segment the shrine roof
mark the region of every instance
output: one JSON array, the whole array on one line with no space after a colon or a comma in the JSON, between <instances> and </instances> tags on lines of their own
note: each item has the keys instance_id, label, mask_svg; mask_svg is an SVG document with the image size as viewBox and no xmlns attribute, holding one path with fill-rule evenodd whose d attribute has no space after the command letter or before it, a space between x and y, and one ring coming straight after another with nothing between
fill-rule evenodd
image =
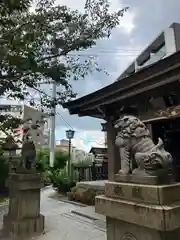
<instances>
[{"instance_id":1,"label":"shrine roof","mask_svg":"<svg viewBox=\"0 0 180 240\"><path fill-rule=\"evenodd\" d=\"M97 118L105 119L105 115L108 115L108 111L110 112L117 108L129 107L131 104L131 106L135 103L144 101L144 100L153 96L158 96L166 93L171 89L175 89L179 86L180 72L180 51L179 51L157 62L146 67L127 77L113 83L107 86L85 96L69 102L65 103L63 107L68 109L70 114L77 114L80 116L89 116Z\"/></svg>"},{"instance_id":2,"label":"shrine roof","mask_svg":"<svg viewBox=\"0 0 180 240\"><path fill-rule=\"evenodd\" d=\"M92 147L89 152L89 153L98 154L107 154L107 148L96 147Z\"/></svg>"}]
</instances>

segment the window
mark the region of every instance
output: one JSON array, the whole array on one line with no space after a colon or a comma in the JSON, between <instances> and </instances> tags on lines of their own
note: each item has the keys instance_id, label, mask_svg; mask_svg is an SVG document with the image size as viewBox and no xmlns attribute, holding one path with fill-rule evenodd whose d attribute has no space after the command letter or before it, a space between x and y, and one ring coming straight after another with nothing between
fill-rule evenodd
<instances>
[{"instance_id":1,"label":"window","mask_svg":"<svg viewBox=\"0 0 180 240\"><path fill-rule=\"evenodd\" d=\"M152 64L162 59L166 54L166 52L165 45L164 45L160 48L159 48L157 52L153 53L151 53L150 59L146 61L143 65L139 66L138 69L140 69Z\"/></svg>"}]
</instances>

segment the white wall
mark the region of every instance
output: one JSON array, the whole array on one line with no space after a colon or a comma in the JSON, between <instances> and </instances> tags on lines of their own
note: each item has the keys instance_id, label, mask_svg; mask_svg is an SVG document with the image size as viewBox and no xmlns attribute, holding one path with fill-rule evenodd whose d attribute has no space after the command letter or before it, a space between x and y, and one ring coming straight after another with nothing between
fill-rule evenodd
<instances>
[{"instance_id":1,"label":"white wall","mask_svg":"<svg viewBox=\"0 0 180 240\"><path fill-rule=\"evenodd\" d=\"M19 105L11 105L3 104L5 105L0 105L0 114L3 115L10 115L16 118L24 119L23 118L23 106ZM14 140L18 141L18 140L22 141L23 134L22 132L18 134L20 135L14 138L16 139ZM2 131L0 131L0 137L1 139L5 139L7 135Z\"/></svg>"},{"instance_id":2,"label":"white wall","mask_svg":"<svg viewBox=\"0 0 180 240\"><path fill-rule=\"evenodd\" d=\"M175 51L176 53L176 44L175 33L173 28L168 28L164 30L165 46L167 55L170 55L174 53Z\"/></svg>"},{"instance_id":3,"label":"white wall","mask_svg":"<svg viewBox=\"0 0 180 240\"><path fill-rule=\"evenodd\" d=\"M12 105L3 104L5 105L0 105L0 114L9 114L13 116L14 117L19 118L24 120L28 118L32 118L33 123L36 124L36 121L38 121L42 120L42 115L44 115L42 112L32 107L25 105ZM41 148L42 146L49 145L49 137L48 124L42 124L40 127L42 132L41 136L36 136L35 142L36 141L37 143L37 144L35 143L36 147ZM16 140L18 140L22 141L23 133L24 132L22 132ZM5 134L2 132L0 132L0 138L6 138L6 134ZM8 105L8 109L7 107Z\"/></svg>"}]
</instances>

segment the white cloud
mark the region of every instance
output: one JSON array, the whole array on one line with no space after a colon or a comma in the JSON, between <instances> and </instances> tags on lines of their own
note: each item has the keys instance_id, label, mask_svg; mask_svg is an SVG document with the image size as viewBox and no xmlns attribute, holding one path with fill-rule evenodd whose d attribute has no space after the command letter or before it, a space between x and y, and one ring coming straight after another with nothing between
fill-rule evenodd
<instances>
[{"instance_id":1,"label":"white cloud","mask_svg":"<svg viewBox=\"0 0 180 240\"><path fill-rule=\"evenodd\" d=\"M136 15L135 11L133 11L129 9L124 15L121 19L120 25L117 27L125 33L130 35L133 30L135 26L135 24L134 20ZM109 10L111 11L109 12L113 12L123 9L125 7L129 7L122 4L122 1L116 0L112 0L110 1L111 5Z\"/></svg>"},{"instance_id":2,"label":"white cloud","mask_svg":"<svg viewBox=\"0 0 180 240\"><path fill-rule=\"evenodd\" d=\"M92 147L104 147L105 139L105 137L104 132L100 131L84 131L79 129L75 129L75 133L73 141L72 139L72 144L78 149L82 149L86 151L88 153L91 148ZM56 140L65 139L66 139L66 132L67 128L63 127L59 127L61 128L56 129Z\"/></svg>"},{"instance_id":3,"label":"white cloud","mask_svg":"<svg viewBox=\"0 0 180 240\"><path fill-rule=\"evenodd\" d=\"M73 0L56 0L57 5L58 4L65 5L74 10L78 9L79 11L83 11L84 9L84 5L86 1L84 0L75 0L77 1Z\"/></svg>"},{"instance_id":4,"label":"white cloud","mask_svg":"<svg viewBox=\"0 0 180 240\"><path fill-rule=\"evenodd\" d=\"M114 76L116 78L122 74L128 67L137 57L142 51L144 47L143 47L140 45L136 45L132 44L133 41L131 40L129 45L128 46L125 50L117 50L116 54L114 56L114 61L117 67L117 70L119 71L111 73L113 77ZM115 79L112 80L112 81L113 82Z\"/></svg>"},{"instance_id":5,"label":"white cloud","mask_svg":"<svg viewBox=\"0 0 180 240\"><path fill-rule=\"evenodd\" d=\"M131 11L127 11L129 12L126 12L124 16L121 20L121 22L119 28L123 30L123 32L129 35L131 34L135 27L135 21L134 23L135 15L136 15L135 12Z\"/></svg>"},{"instance_id":6,"label":"white cloud","mask_svg":"<svg viewBox=\"0 0 180 240\"><path fill-rule=\"evenodd\" d=\"M92 147L104 147L105 138L104 137L104 133L100 131L81 131L77 132L73 141L74 145L79 149L82 149L88 152L91 148Z\"/></svg>"},{"instance_id":7,"label":"white cloud","mask_svg":"<svg viewBox=\"0 0 180 240\"><path fill-rule=\"evenodd\" d=\"M56 110L57 110L58 113L63 113L64 112L65 113L69 111L61 106L57 106Z\"/></svg>"},{"instance_id":8,"label":"white cloud","mask_svg":"<svg viewBox=\"0 0 180 240\"><path fill-rule=\"evenodd\" d=\"M135 26L134 21L135 16L135 12L128 10L125 14L123 18L121 19L121 23L119 27L119 29L123 31L124 33L129 34L132 32ZM57 5L58 4L61 4L66 5L72 9L77 9L83 13L84 7L86 0L56 0ZM121 2L122 1L116 0L111 0L110 3L110 12L114 12L122 9L128 6L124 6Z\"/></svg>"}]
</instances>

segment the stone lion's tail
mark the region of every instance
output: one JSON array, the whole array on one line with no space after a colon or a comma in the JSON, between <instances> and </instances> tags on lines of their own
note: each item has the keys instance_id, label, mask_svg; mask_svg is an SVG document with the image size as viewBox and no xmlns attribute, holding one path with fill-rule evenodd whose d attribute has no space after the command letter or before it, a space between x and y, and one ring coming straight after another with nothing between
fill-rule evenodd
<instances>
[{"instance_id":1,"label":"stone lion's tail","mask_svg":"<svg viewBox=\"0 0 180 240\"><path fill-rule=\"evenodd\" d=\"M145 162L145 168L147 172L154 172L160 169L170 169L171 167L172 162L172 158L171 154L164 149L164 144L162 140L162 139L159 138L158 143L154 148L148 155L149 155Z\"/></svg>"}]
</instances>

